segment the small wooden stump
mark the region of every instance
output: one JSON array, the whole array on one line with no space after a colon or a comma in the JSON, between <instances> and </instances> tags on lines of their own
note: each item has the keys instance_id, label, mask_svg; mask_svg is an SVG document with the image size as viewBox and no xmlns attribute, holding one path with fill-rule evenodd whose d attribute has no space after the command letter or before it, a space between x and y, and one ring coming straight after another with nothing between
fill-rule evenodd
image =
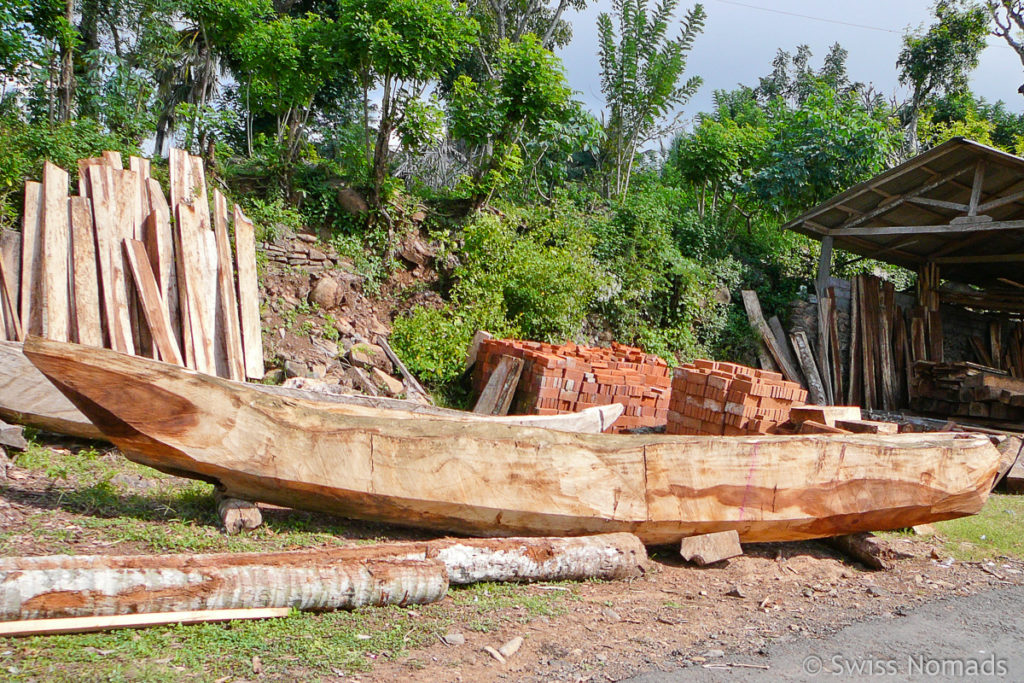
<instances>
[{"instance_id":1,"label":"small wooden stump","mask_svg":"<svg viewBox=\"0 0 1024 683\"><path fill-rule=\"evenodd\" d=\"M227 535L234 535L243 530L253 530L262 525L262 515L257 505L249 501L228 497L221 497L218 506L218 511Z\"/></svg>"},{"instance_id":2,"label":"small wooden stump","mask_svg":"<svg viewBox=\"0 0 1024 683\"><path fill-rule=\"evenodd\" d=\"M705 566L744 554L738 538L738 533L734 530L719 532L683 538L681 542L680 553L685 560L701 566Z\"/></svg>"},{"instance_id":3,"label":"small wooden stump","mask_svg":"<svg viewBox=\"0 0 1024 683\"><path fill-rule=\"evenodd\" d=\"M23 434L23 427L9 424L0 420L0 445L18 450L25 450L29 446Z\"/></svg>"}]
</instances>

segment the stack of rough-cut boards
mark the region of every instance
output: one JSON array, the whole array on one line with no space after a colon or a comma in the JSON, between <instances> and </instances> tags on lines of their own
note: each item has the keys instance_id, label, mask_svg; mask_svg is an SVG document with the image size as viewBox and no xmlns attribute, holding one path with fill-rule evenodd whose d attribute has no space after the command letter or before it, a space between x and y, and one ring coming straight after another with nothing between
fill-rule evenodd
<instances>
[{"instance_id":1,"label":"stack of rough-cut boards","mask_svg":"<svg viewBox=\"0 0 1024 683\"><path fill-rule=\"evenodd\" d=\"M945 363L919 361L914 363L910 388L910 405L916 410L943 415L1018 421L1024 420L1024 379L1013 377L1003 371L967 362Z\"/></svg>"},{"instance_id":2,"label":"stack of rough-cut boards","mask_svg":"<svg viewBox=\"0 0 1024 683\"><path fill-rule=\"evenodd\" d=\"M264 373L255 254L254 226L236 205L233 212L234 250L230 239L228 203L218 190L214 190L211 210L202 160L182 150L170 150L170 191L168 200L145 159L131 156L127 170L117 152L78 161L78 196L69 196L69 173L47 161L41 182L26 182L23 228L19 240L16 233L5 233L0 250L0 339L22 340L29 334L151 357L231 379L261 378Z\"/></svg>"}]
</instances>

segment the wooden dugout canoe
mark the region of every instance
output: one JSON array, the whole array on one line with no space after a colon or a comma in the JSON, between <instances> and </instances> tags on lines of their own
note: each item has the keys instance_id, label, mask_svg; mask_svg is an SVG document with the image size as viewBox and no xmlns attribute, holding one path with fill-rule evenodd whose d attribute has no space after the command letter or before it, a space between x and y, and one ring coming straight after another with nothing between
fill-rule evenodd
<instances>
[{"instance_id":1,"label":"wooden dugout canoe","mask_svg":"<svg viewBox=\"0 0 1024 683\"><path fill-rule=\"evenodd\" d=\"M450 419L274 395L160 362L70 344L30 338L24 352L130 459L164 470L222 484L231 496L358 518L475 535L573 535L629 530L648 544L671 543L689 535L735 529L746 542L791 540L903 527L973 514L981 509L997 471L999 453L986 436L960 434L722 437L643 435L584 435L532 427Z\"/></svg>"},{"instance_id":2,"label":"wooden dugout canoe","mask_svg":"<svg viewBox=\"0 0 1024 683\"><path fill-rule=\"evenodd\" d=\"M104 439L103 433L52 384L35 367L24 354L22 342L0 341L0 419L60 434L91 439ZM249 388L270 394L325 403L340 403L456 419L542 426L549 429L587 433L602 433L624 412L624 405L612 404L588 409L574 413L550 416L489 416L442 408L394 398L327 393L269 385L247 384Z\"/></svg>"}]
</instances>

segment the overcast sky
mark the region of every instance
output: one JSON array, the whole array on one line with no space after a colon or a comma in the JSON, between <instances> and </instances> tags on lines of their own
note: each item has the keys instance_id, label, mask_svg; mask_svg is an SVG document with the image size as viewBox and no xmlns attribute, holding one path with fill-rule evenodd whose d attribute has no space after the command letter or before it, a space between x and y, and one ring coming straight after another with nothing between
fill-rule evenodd
<instances>
[{"instance_id":1,"label":"overcast sky","mask_svg":"<svg viewBox=\"0 0 1024 683\"><path fill-rule=\"evenodd\" d=\"M799 44L808 44L813 54L812 67L818 68L832 43L838 42L849 51L848 70L851 80L872 83L879 92L903 100L907 92L899 86L895 64L905 30L932 23L930 0L704 0L708 17L704 33L698 37L688 62L687 75L700 75L705 83L684 109L688 117L710 109L712 92L717 89L731 89L740 84L755 86L759 77L769 74L772 60L780 47L792 53ZM611 12L610 0L596 0L586 11L567 16L575 31L572 43L561 52L570 83L593 113L599 112L604 104L600 88L596 22L599 12ZM1024 80L1024 70L1015 52L998 38L992 36L971 81L973 91L991 101L1004 100L1012 112L1024 111L1024 97L1016 92ZM683 0L679 13L681 17L693 3Z\"/></svg>"}]
</instances>

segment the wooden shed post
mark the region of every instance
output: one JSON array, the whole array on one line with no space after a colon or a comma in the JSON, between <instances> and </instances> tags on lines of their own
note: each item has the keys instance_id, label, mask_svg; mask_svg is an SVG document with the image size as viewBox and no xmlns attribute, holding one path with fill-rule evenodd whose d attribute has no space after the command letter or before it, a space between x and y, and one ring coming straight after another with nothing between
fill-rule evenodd
<instances>
[{"instance_id":1,"label":"wooden shed post","mask_svg":"<svg viewBox=\"0 0 1024 683\"><path fill-rule=\"evenodd\" d=\"M821 241L821 250L819 258L817 277L815 282L816 292L819 299L824 296L827 289L827 285L831 272L833 244L834 238L831 236L824 236Z\"/></svg>"}]
</instances>

